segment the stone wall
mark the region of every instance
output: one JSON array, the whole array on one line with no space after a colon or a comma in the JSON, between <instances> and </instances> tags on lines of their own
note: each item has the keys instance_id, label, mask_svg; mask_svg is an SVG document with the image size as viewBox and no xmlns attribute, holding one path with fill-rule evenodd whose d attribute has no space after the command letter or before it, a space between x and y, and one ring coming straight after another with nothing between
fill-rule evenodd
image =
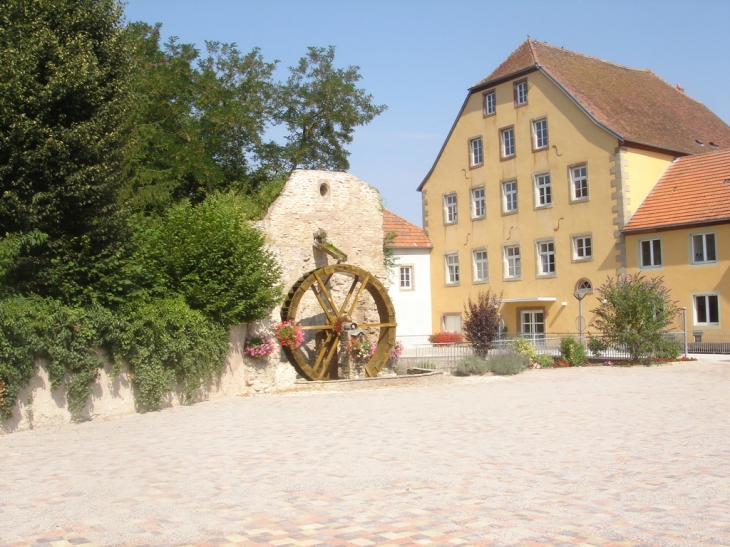
<instances>
[{"instance_id":1,"label":"stone wall","mask_svg":"<svg viewBox=\"0 0 730 547\"><path fill-rule=\"evenodd\" d=\"M364 268L386 283L382 249L382 207L379 193L364 182L347 173L299 170L293 173L282 192L257 227L266 233L266 242L282 265L282 282L286 291L302 274L337 261L323 252L313 248L313 233L324 229L329 241L348 255L348 263ZM247 337L271 333L273 325L280 320L280 307L271 311L269 318L253 324L234 327L230 333L230 351L221 377L196 393L197 400L271 392L290 386L297 378L296 372L279 350L266 360L243 357L242 350ZM49 378L43 361L38 361L36 374L19 395L11 419L0 423L0 433L39 428L50 428L70 422L72 418L66 406L65 388L51 391ZM112 376L109 365L105 363L94 386L92 395L80 416L81 420L103 419L136 411L133 390L128 368L124 366L116 377ZM181 404L180 392L170 394L164 404L169 407Z\"/></svg>"}]
</instances>

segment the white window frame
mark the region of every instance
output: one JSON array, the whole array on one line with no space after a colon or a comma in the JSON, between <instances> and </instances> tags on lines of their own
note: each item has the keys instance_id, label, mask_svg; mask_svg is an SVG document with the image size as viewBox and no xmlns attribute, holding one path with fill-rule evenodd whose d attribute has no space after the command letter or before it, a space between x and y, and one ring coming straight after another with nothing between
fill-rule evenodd
<instances>
[{"instance_id":1,"label":"white window frame","mask_svg":"<svg viewBox=\"0 0 730 547\"><path fill-rule=\"evenodd\" d=\"M533 340L543 340L545 337L545 328L546 324L545 319L545 310L544 309L524 309L520 310L520 337ZM537 321L537 314L541 315L541 321ZM526 329L526 325L530 325L530 329ZM524 321L527 316L528 320ZM543 332L536 332L539 330ZM528 330L531 332L526 332Z\"/></svg>"},{"instance_id":2,"label":"white window frame","mask_svg":"<svg viewBox=\"0 0 730 547\"><path fill-rule=\"evenodd\" d=\"M399 281L398 279L399 286L399 290L404 291L412 291L415 289L414 280L414 266L409 264L405 265L399 265ZM408 273L405 279L407 282L404 286L404 271L407 271Z\"/></svg>"},{"instance_id":3,"label":"white window frame","mask_svg":"<svg viewBox=\"0 0 730 547\"><path fill-rule=\"evenodd\" d=\"M511 180L503 181L501 182L502 204L502 214L514 214L518 212L518 187L516 178ZM514 208L510 209L508 207L512 200L514 204ZM512 189L508 192L507 185L514 185ZM514 196L513 200L510 199L510 196Z\"/></svg>"},{"instance_id":4,"label":"white window frame","mask_svg":"<svg viewBox=\"0 0 730 547\"><path fill-rule=\"evenodd\" d=\"M533 174L535 209L551 207L553 206L553 198L551 174L550 172L542 172L538 173Z\"/></svg>"},{"instance_id":5,"label":"white window frame","mask_svg":"<svg viewBox=\"0 0 730 547\"><path fill-rule=\"evenodd\" d=\"M481 219L486 218L486 196L485 185L470 188L471 204L471 219ZM481 196L477 198L476 194L481 191Z\"/></svg>"},{"instance_id":6,"label":"white window frame","mask_svg":"<svg viewBox=\"0 0 730 547\"><path fill-rule=\"evenodd\" d=\"M462 330L462 313L442 313L441 320L442 330L447 331L453 331L461 334ZM447 318L458 318L458 327L452 330L447 323Z\"/></svg>"},{"instance_id":7,"label":"white window frame","mask_svg":"<svg viewBox=\"0 0 730 547\"><path fill-rule=\"evenodd\" d=\"M593 251L594 245L592 235L592 233L583 233L579 234L571 235L571 240L572 262L585 262L593 260ZM583 253L582 257L579 252L582 248ZM588 254L585 254L586 246L588 249ZM589 242L586 244L586 239Z\"/></svg>"},{"instance_id":8,"label":"white window frame","mask_svg":"<svg viewBox=\"0 0 730 547\"><path fill-rule=\"evenodd\" d=\"M589 180L587 170L587 163L583 163L581 164L577 164L569 167L570 200L573 203L588 201L590 197L589 186ZM575 183L579 181L584 182L586 195L578 197L576 193L577 188ZM585 174L583 175L576 176L576 171L580 170L585 168Z\"/></svg>"},{"instance_id":9,"label":"white window frame","mask_svg":"<svg viewBox=\"0 0 730 547\"><path fill-rule=\"evenodd\" d=\"M483 141L481 136L469 139L469 155L470 167L479 167L484 165Z\"/></svg>"},{"instance_id":10,"label":"white window frame","mask_svg":"<svg viewBox=\"0 0 730 547\"><path fill-rule=\"evenodd\" d=\"M639 238L637 242L637 250L638 254L637 263L641 269L659 269L663 267L664 254L662 237L657 236L652 237ZM650 256L650 264L644 264L644 252L645 244L648 244L648 248ZM659 254L658 261L656 255L656 247L655 242L658 243Z\"/></svg>"},{"instance_id":11,"label":"white window frame","mask_svg":"<svg viewBox=\"0 0 730 547\"><path fill-rule=\"evenodd\" d=\"M443 195L444 219L444 224L450 225L451 224L456 224L458 221L458 201L456 192L452 192Z\"/></svg>"},{"instance_id":12,"label":"white window frame","mask_svg":"<svg viewBox=\"0 0 730 547\"><path fill-rule=\"evenodd\" d=\"M557 272L556 263L556 253L555 238L546 238L544 239L535 240L536 262L536 275L541 278L546 277L555 277ZM553 270L549 270L551 266Z\"/></svg>"},{"instance_id":13,"label":"white window frame","mask_svg":"<svg viewBox=\"0 0 730 547\"><path fill-rule=\"evenodd\" d=\"M520 280L522 277L521 252L521 248L519 243L512 244L502 244L503 268L503 280ZM510 274L510 265L512 265L513 274ZM508 251L516 249L516 254Z\"/></svg>"},{"instance_id":14,"label":"white window frame","mask_svg":"<svg viewBox=\"0 0 730 547\"><path fill-rule=\"evenodd\" d=\"M547 117L543 117L533 120L532 121L532 139L533 151L546 150L549 146L549 138L547 121ZM541 133L538 127L539 124L544 124L544 140L541 145Z\"/></svg>"},{"instance_id":15,"label":"white window frame","mask_svg":"<svg viewBox=\"0 0 730 547\"><path fill-rule=\"evenodd\" d=\"M449 252L444 254L445 264L445 284L448 286L460 285L460 276L459 253L458 252Z\"/></svg>"},{"instance_id":16,"label":"white window frame","mask_svg":"<svg viewBox=\"0 0 730 547\"><path fill-rule=\"evenodd\" d=\"M691 233L689 235L690 260L692 265L706 265L715 264L718 262L717 257L718 252L717 235L715 230L709 230L707 231ZM695 239L696 237L701 237L702 243L702 247L703 260L696 260ZM707 259L707 236L711 234L713 241L714 259L710 260Z\"/></svg>"},{"instance_id":17,"label":"white window frame","mask_svg":"<svg viewBox=\"0 0 730 547\"><path fill-rule=\"evenodd\" d=\"M528 90L527 79L514 83L514 99L515 107L519 107L528 104Z\"/></svg>"},{"instance_id":18,"label":"white window frame","mask_svg":"<svg viewBox=\"0 0 730 547\"><path fill-rule=\"evenodd\" d=\"M472 283L487 283L489 280L488 255L488 251L486 247L472 249ZM480 277L480 273L484 274ZM484 256L477 256L482 255Z\"/></svg>"},{"instance_id":19,"label":"white window frame","mask_svg":"<svg viewBox=\"0 0 730 547\"><path fill-rule=\"evenodd\" d=\"M721 326L721 299L719 291L707 291L705 292L691 293L692 303L692 317L694 326ZM698 307L697 303L699 298L704 299L705 303L706 321L702 322L699 321L698 312ZM717 322L710 321L711 318L709 302L710 304L710 298L714 298L717 303Z\"/></svg>"},{"instance_id":20,"label":"white window frame","mask_svg":"<svg viewBox=\"0 0 730 547\"><path fill-rule=\"evenodd\" d=\"M496 90L492 89L484 92L483 95L483 113L485 117L494 115L496 112Z\"/></svg>"},{"instance_id":21,"label":"white window frame","mask_svg":"<svg viewBox=\"0 0 730 547\"><path fill-rule=\"evenodd\" d=\"M516 157L515 135L515 131L514 126L511 126L500 129L500 147L501 159L510 159ZM510 146L511 153L508 154L508 143ZM509 135L509 144L506 139L507 135Z\"/></svg>"}]
</instances>

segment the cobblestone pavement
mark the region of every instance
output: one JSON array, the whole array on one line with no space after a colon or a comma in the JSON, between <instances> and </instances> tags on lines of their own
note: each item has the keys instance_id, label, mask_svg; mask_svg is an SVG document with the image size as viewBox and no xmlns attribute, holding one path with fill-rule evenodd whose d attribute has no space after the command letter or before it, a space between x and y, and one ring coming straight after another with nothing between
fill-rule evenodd
<instances>
[{"instance_id":1,"label":"cobblestone pavement","mask_svg":"<svg viewBox=\"0 0 730 547\"><path fill-rule=\"evenodd\" d=\"M0 436L0 546L164 545L227 546L472 545L570 547L707 546L730 545L730 363L696 362L645 368L598 367L532 371L510 378L489 377L402 387L225 399L154 413Z\"/></svg>"}]
</instances>

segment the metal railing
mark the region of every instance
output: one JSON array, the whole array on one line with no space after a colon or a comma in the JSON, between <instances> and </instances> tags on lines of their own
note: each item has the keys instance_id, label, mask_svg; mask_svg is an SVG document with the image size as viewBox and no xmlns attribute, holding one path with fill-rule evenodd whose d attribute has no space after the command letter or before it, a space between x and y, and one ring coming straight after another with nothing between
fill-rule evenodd
<instances>
[{"instance_id":1,"label":"metal railing","mask_svg":"<svg viewBox=\"0 0 730 547\"><path fill-rule=\"evenodd\" d=\"M582 339L574 333L550 333L543 335L524 335L520 333L503 333L498 339L494 340L490 355L504 352L510 349L510 341L517 338L529 340L536 352L554 358L560 358L560 343L563 338L570 337L582 343L590 359L604 361L629 359L630 355L626 348L616 345L608 345L599 354L591 352L588 346L589 337L585 335ZM470 343L446 344L417 343L410 346L408 354L404 351L400 364L400 368L423 368L433 370L453 371L461 359L474 353ZM730 332L726 332L724 337L713 337L711 341L705 342L688 342L690 352L706 343L705 353L720 353L719 349L726 348L726 352L730 352ZM684 344L684 331L670 331L663 335L675 339L683 348ZM601 338L601 335L593 335L594 338Z\"/></svg>"},{"instance_id":2,"label":"metal railing","mask_svg":"<svg viewBox=\"0 0 730 547\"><path fill-rule=\"evenodd\" d=\"M708 354L730 354L730 331L705 330L703 331L696 330L688 332L687 349L689 353Z\"/></svg>"}]
</instances>

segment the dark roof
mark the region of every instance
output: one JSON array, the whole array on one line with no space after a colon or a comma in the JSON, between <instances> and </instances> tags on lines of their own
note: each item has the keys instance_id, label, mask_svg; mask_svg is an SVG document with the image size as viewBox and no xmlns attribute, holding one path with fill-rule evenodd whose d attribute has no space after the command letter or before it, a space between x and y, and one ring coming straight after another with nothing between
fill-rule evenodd
<instances>
[{"instance_id":1,"label":"dark roof","mask_svg":"<svg viewBox=\"0 0 730 547\"><path fill-rule=\"evenodd\" d=\"M391 232L397 233L393 243L393 247L400 248L409 247L433 247L428 237L422 229L388 210L383 210L383 233L386 235Z\"/></svg>"},{"instance_id":2,"label":"dark roof","mask_svg":"<svg viewBox=\"0 0 730 547\"><path fill-rule=\"evenodd\" d=\"M486 88L521 72L539 69L557 83L597 123L616 135L621 140L681 153L702 153L708 151L711 141L721 149L730 149L730 127L702 104L660 78L648 69L634 69L533 40L528 38L492 73L473 87L471 92Z\"/></svg>"},{"instance_id":3,"label":"dark roof","mask_svg":"<svg viewBox=\"0 0 730 547\"><path fill-rule=\"evenodd\" d=\"M691 225L730 222L730 150L682 157L675 160L665 172L636 212L624 228L625 233L680 227Z\"/></svg>"}]
</instances>

